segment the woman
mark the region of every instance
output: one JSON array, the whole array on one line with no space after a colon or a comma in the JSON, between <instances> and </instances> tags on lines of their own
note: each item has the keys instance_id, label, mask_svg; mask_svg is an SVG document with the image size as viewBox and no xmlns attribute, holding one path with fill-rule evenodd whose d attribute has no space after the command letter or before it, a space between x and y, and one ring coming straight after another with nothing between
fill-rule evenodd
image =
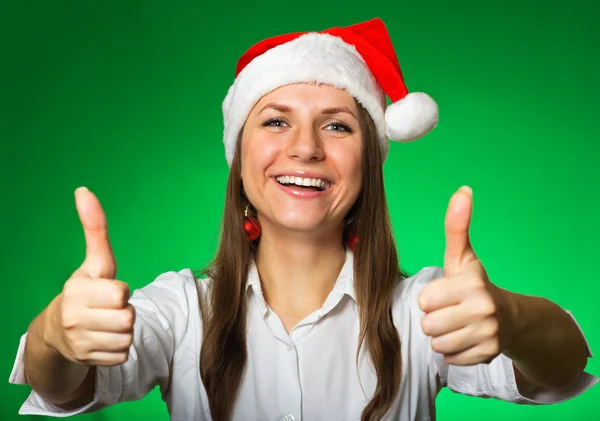
<instances>
[{"instance_id":1,"label":"woman","mask_svg":"<svg viewBox=\"0 0 600 421\"><path fill-rule=\"evenodd\" d=\"M33 391L19 413L62 416L94 411L122 401L140 399L158 384L173 420L422 420L435 418L435 396L444 385L459 393L488 396L520 403L551 403L574 397L599 381L583 371L591 352L572 315L547 300L515 294L492 285L467 236L473 199L469 187L461 188L450 200L446 220L446 248L444 268L428 267L411 277L400 270L384 195L382 165L387 154L388 140L409 141L423 136L437 124L437 106L427 95L407 93L388 33L379 19L360 24L319 33L283 35L256 44L240 59L236 79L223 104L225 121L224 144L230 169L220 247L206 278L197 280L189 270L165 273L130 297L127 285L116 280L116 263L108 238L105 216L95 196L83 187L76 192L76 203L86 238L87 252L85 261L66 283L64 289L31 324L20 345L10 382L31 384ZM386 111L385 93L394 103Z\"/></svg>"}]
</instances>

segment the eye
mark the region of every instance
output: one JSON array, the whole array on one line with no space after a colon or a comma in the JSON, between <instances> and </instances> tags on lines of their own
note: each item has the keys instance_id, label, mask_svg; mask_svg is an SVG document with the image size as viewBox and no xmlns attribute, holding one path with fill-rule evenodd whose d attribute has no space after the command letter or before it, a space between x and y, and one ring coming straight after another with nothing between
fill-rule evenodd
<instances>
[{"instance_id":1,"label":"eye","mask_svg":"<svg viewBox=\"0 0 600 421\"><path fill-rule=\"evenodd\" d=\"M347 125L338 121L334 121L327 125L326 127L333 131L344 131L349 133L353 133L352 132L351 128Z\"/></svg>"},{"instance_id":2,"label":"eye","mask_svg":"<svg viewBox=\"0 0 600 421\"><path fill-rule=\"evenodd\" d=\"M283 127L287 125L282 119L276 118L272 118L263 123L264 128L265 127L269 126L274 127Z\"/></svg>"}]
</instances>

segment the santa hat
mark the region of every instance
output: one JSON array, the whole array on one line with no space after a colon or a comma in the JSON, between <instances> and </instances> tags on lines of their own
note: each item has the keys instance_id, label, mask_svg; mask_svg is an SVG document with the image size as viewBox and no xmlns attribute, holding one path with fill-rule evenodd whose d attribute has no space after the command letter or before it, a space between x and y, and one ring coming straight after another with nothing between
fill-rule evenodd
<instances>
[{"instance_id":1,"label":"santa hat","mask_svg":"<svg viewBox=\"0 0 600 421\"><path fill-rule=\"evenodd\" d=\"M376 126L383 161L387 156L389 139L402 142L415 140L425 135L438 124L438 108L436 102L425 93L408 93L391 40L384 24L380 19L373 19L356 25L332 28L318 33L295 33L277 36L262 41L250 48L239 60L236 72L236 78L223 103L224 127L224 141L227 163L231 165L239 133L253 107L263 96L279 87L293 83L312 82L325 84L344 89L356 99L369 113ZM392 104L387 108L386 95L390 98Z\"/></svg>"}]
</instances>

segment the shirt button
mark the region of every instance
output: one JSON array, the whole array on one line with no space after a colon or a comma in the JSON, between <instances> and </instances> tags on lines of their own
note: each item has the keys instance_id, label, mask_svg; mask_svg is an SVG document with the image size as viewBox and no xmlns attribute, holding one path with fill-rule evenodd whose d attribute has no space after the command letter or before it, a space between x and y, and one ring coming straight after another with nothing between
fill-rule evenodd
<instances>
[{"instance_id":1,"label":"shirt button","mask_svg":"<svg viewBox=\"0 0 600 421\"><path fill-rule=\"evenodd\" d=\"M289 414L284 417L283 421L295 421L295 419L293 415Z\"/></svg>"}]
</instances>

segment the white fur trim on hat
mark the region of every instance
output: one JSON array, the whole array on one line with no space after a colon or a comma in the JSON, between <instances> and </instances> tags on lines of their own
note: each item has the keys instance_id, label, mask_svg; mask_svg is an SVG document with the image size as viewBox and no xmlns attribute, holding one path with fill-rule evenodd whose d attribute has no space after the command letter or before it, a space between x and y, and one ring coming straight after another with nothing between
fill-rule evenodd
<instances>
[{"instance_id":1,"label":"white fur trim on hat","mask_svg":"<svg viewBox=\"0 0 600 421\"><path fill-rule=\"evenodd\" d=\"M263 96L277 88L293 83L308 82L321 83L344 89L358 101L369 113L375 124L378 135L383 161L387 155L389 144L386 132L385 115L386 102L384 93L363 59L354 46L344 42L341 38L326 34L309 33L267 51L250 62L239 74L230 88L222 106L224 118L224 143L227 162L231 166L239 134L249 114L254 106Z\"/></svg>"}]
</instances>

